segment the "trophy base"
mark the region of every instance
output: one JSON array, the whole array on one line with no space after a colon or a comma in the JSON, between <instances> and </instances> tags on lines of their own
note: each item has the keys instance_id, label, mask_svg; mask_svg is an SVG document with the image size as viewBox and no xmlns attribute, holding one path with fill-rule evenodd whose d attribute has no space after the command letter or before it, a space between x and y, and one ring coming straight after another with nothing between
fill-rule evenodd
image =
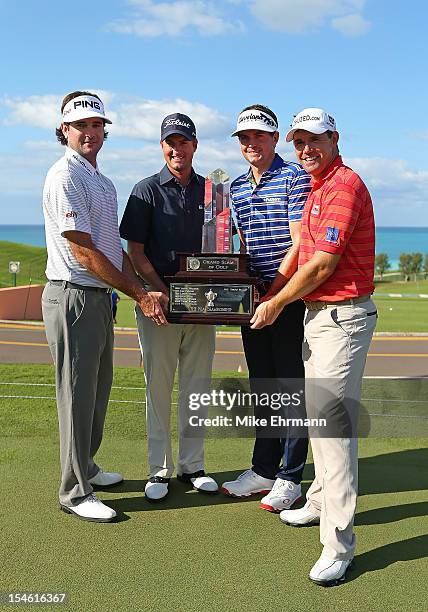
<instances>
[{"instance_id":1,"label":"trophy base","mask_svg":"<svg viewBox=\"0 0 428 612\"><path fill-rule=\"evenodd\" d=\"M199 315L196 313L190 313L186 314L178 315L169 314L166 316L167 322L175 324L200 324L215 325L240 326L247 326L250 324L251 316L250 315L235 317L233 315L227 316L224 315L220 316Z\"/></svg>"},{"instance_id":2,"label":"trophy base","mask_svg":"<svg viewBox=\"0 0 428 612\"><path fill-rule=\"evenodd\" d=\"M255 286L257 279L248 275L245 268L246 255L202 254L181 254L182 262L180 271L174 276L166 279L169 284L169 312L166 319L172 323L232 325L248 325L254 313L254 303L258 296Z\"/></svg>"}]
</instances>

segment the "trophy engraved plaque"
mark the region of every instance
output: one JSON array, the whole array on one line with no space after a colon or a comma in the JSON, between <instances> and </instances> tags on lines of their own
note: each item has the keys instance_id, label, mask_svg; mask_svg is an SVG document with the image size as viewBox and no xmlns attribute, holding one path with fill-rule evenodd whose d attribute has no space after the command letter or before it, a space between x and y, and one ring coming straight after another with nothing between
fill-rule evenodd
<instances>
[{"instance_id":1,"label":"trophy engraved plaque","mask_svg":"<svg viewBox=\"0 0 428 612\"><path fill-rule=\"evenodd\" d=\"M218 169L208 175L205 181L204 210L204 222L202 230L202 253L179 253L180 268L174 277L167 277L170 296L168 321L174 323L196 323L242 325L248 324L254 313L254 303L259 298L255 286L257 279L249 275L247 269L247 255L233 252L233 230L234 224L229 203L229 177L222 169Z\"/></svg>"}]
</instances>

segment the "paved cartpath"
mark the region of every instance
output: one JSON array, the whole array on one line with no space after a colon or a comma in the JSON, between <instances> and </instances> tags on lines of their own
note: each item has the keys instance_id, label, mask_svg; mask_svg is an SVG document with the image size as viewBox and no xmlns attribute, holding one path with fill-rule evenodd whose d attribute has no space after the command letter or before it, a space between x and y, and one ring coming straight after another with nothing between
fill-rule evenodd
<instances>
[{"instance_id":1,"label":"paved cartpath","mask_svg":"<svg viewBox=\"0 0 428 612\"><path fill-rule=\"evenodd\" d=\"M371 376L428 376L428 335L422 336L377 336L373 339L368 358L365 374ZM50 351L47 346L43 327L26 324L11 323L0 323L0 363L51 363ZM217 333L214 369L220 371L246 371L246 366L240 334L236 333ZM140 365L140 355L136 331L118 329L115 333L115 349L114 356L116 365L135 366Z\"/></svg>"}]
</instances>

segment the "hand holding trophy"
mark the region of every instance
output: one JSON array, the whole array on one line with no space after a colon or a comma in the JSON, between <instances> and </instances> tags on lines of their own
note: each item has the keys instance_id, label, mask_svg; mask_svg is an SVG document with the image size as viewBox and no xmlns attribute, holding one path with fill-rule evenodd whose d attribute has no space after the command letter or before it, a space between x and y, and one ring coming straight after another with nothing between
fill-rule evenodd
<instances>
[{"instance_id":1,"label":"hand holding trophy","mask_svg":"<svg viewBox=\"0 0 428 612\"><path fill-rule=\"evenodd\" d=\"M196 323L242 325L248 324L254 313L255 289L256 278L249 276L247 269L247 255L233 252L233 230L234 224L229 203L229 177L222 169L217 169L208 175L205 181L204 220L202 235L202 253L180 253L180 269L174 277L168 277L170 297L168 321L178 323Z\"/></svg>"}]
</instances>

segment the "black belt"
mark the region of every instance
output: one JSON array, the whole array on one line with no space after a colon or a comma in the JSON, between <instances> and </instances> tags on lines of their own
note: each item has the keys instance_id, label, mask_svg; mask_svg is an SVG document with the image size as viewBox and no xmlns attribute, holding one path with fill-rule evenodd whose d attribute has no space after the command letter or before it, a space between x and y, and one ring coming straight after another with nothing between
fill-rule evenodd
<instances>
[{"instance_id":1,"label":"black belt","mask_svg":"<svg viewBox=\"0 0 428 612\"><path fill-rule=\"evenodd\" d=\"M325 309L328 307L334 307L354 304L364 302L371 298L369 294L364 296L360 296L339 301L304 301L305 305L308 310L320 310Z\"/></svg>"},{"instance_id":2,"label":"black belt","mask_svg":"<svg viewBox=\"0 0 428 612\"><path fill-rule=\"evenodd\" d=\"M81 290L88 291L96 291L110 294L112 292L112 288L106 288L91 286L85 286L74 283L69 281L55 280L49 280L49 283L56 286L61 286L65 289L68 288Z\"/></svg>"}]
</instances>

